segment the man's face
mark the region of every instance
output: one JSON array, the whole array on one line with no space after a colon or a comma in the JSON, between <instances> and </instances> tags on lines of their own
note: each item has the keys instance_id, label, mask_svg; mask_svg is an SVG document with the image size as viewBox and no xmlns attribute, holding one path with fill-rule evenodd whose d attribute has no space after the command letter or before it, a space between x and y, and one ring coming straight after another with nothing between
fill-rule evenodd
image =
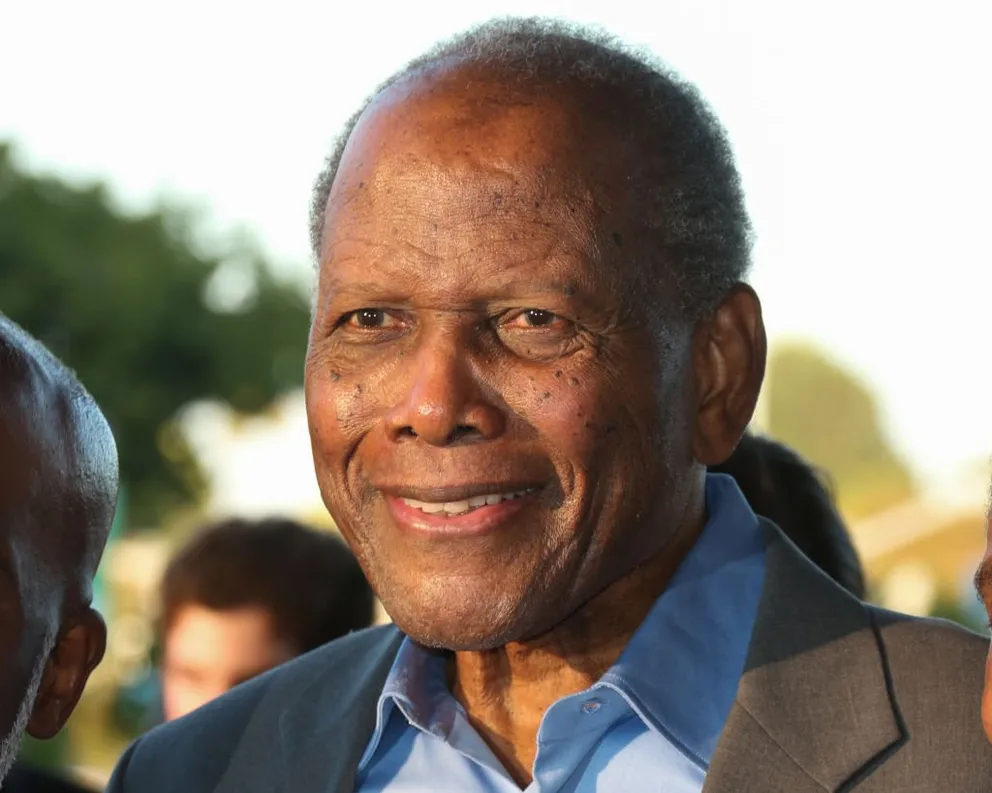
<instances>
[{"instance_id":1,"label":"man's face","mask_svg":"<svg viewBox=\"0 0 992 793\"><path fill-rule=\"evenodd\" d=\"M686 380L692 333L664 303L663 294L635 294L633 257L645 254L608 186L621 180L609 163L630 156L625 143L591 131L565 104L534 96L508 98L502 88L474 81L471 97L447 84L413 80L384 93L366 113L349 142L327 206L316 311L306 366L307 406L316 471L324 500L395 622L424 644L457 649L482 649L536 636L557 624L611 583L659 551L685 510L692 464Z\"/></svg>"},{"instance_id":2,"label":"man's face","mask_svg":"<svg viewBox=\"0 0 992 793\"><path fill-rule=\"evenodd\" d=\"M265 608L253 606L220 611L189 603L178 610L165 637L163 667L163 706L165 718L171 720L187 714L237 685L281 664L299 654L291 644L276 635L272 618Z\"/></svg>"},{"instance_id":3,"label":"man's face","mask_svg":"<svg viewBox=\"0 0 992 793\"><path fill-rule=\"evenodd\" d=\"M987 540L985 556L975 577L976 588L992 624L992 512L990 512L987 522ZM982 718L986 734L992 743L992 646L991 644L986 666L985 684L982 702Z\"/></svg>"},{"instance_id":4,"label":"man's face","mask_svg":"<svg viewBox=\"0 0 992 793\"><path fill-rule=\"evenodd\" d=\"M94 432L95 425L77 423L71 399L60 392L52 393L45 377L29 376L18 366L0 372L0 623L0 781L12 762L25 729L36 738L50 738L58 732L71 714L90 674L103 656L106 635L103 621L86 602L84 556L87 538L96 532L105 535L112 518L116 483L111 487L107 474L80 462L87 432Z\"/></svg>"},{"instance_id":5,"label":"man's face","mask_svg":"<svg viewBox=\"0 0 992 793\"><path fill-rule=\"evenodd\" d=\"M30 518L21 507L23 499L14 481L18 476L14 469L4 467L0 483L0 781L5 776L14 759L33 710L44 670L58 630L60 589L44 561L44 551L33 541ZM5 433L0 426L0 442Z\"/></svg>"}]
</instances>

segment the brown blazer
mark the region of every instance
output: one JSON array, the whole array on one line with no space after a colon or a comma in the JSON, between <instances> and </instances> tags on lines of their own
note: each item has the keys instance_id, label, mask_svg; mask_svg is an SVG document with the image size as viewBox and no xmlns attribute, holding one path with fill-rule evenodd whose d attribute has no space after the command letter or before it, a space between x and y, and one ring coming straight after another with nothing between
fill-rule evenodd
<instances>
[{"instance_id":1,"label":"brown blazer","mask_svg":"<svg viewBox=\"0 0 992 793\"><path fill-rule=\"evenodd\" d=\"M766 576L744 676L705 782L704 793L992 793L992 752L983 735L979 707L986 647L984 639L946 622L911 618L868 606L851 597L820 572L770 523L762 522L767 540ZM376 702L403 634L391 626L351 634L242 686L182 720L164 725L134 743L121 759L107 793L352 793L357 765L374 728Z\"/></svg>"}]
</instances>

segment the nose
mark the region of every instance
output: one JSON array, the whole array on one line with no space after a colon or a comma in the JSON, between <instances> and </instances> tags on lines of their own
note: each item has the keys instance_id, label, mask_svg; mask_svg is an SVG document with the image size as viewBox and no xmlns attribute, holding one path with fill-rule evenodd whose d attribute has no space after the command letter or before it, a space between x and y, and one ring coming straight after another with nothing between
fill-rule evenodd
<instances>
[{"instance_id":1,"label":"nose","mask_svg":"<svg viewBox=\"0 0 992 793\"><path fill-rule=\"evenodd\" d=\"M505 425L504 413L485 393L461 332L451 328L426 335L412 356L408 357L406 366L397 371L402 387L399 399L386 415L387 431L391 440L400 441L406 438L416 438L433 446L449 446L494 439L503 432Z\"/></svg>"}]
</instances>

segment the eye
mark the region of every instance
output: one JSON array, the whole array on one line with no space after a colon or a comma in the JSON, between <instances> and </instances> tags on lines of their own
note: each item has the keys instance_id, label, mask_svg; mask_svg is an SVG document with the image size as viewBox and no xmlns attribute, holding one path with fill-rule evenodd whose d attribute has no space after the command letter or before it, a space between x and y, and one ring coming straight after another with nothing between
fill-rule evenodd
<instances>
[{"instance_id":1,"label":"eye","mask_svg":"<svg viewBox=\"0 0 992 793\"><path fill-rule=\"evenodd\" d=\"M534 309L533 308L523 310L513 318L509 324L515 327L522 328L540 328L551 327L564 322L562 318L552 312L540 309Z\"/></svg>"},{"instance_id":2,"label":"eye","mask_svg":"<svg viewBox=\"0 0 992 793\"><path fill-rule=\"evenodd\" d=\"M362 308L349 314L342 318L341 324L346 324L354 328L372 329L383 328L391 326L395 321L387 312L381 309L371 308Z\"/></svg>"}]
</instances>

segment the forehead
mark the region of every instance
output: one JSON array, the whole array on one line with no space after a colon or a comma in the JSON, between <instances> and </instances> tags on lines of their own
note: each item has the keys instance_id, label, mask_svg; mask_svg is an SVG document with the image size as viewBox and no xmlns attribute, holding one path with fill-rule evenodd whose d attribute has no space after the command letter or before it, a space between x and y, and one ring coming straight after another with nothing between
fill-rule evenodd
<instances>
[{"instance_id":1,"label":"forehead","mask_svg":"<svg viewBox=\"0 0 992 793\"><path fill-rule=\"evenodd\" d=\"M246 664L253 664L259 655L267 654L278 639L275 633L272 616L267 610L259 606L249 606L227 610L216 610L192 602L180 608L166 636L166 650L170 655L183 657L187 660L200 659L205 665L226 658L237 659Z\"/></svg>"},{"instance_id":2,"label":"forehead","mask_svg":"<svg viewBox=\"0 0 992 793\"><path fill-rule=\"evenodd\" d=\"M484 83L458 78L420 77L392 87L375 100L359 121L345 149L326 209L321 263L339 265L356 255L367 272L388 273L399 260L424 267L462 263L468 276L475 261L502 257L506 278L513 278L516 260L598 259L603 220L611 211L600 173L589 164L597 159L591 127L580 124L569 102L533 92L511 91L497 83ZM382 256L373 269L367 266L377 250Z\"/></svg>"}]
</instances>

